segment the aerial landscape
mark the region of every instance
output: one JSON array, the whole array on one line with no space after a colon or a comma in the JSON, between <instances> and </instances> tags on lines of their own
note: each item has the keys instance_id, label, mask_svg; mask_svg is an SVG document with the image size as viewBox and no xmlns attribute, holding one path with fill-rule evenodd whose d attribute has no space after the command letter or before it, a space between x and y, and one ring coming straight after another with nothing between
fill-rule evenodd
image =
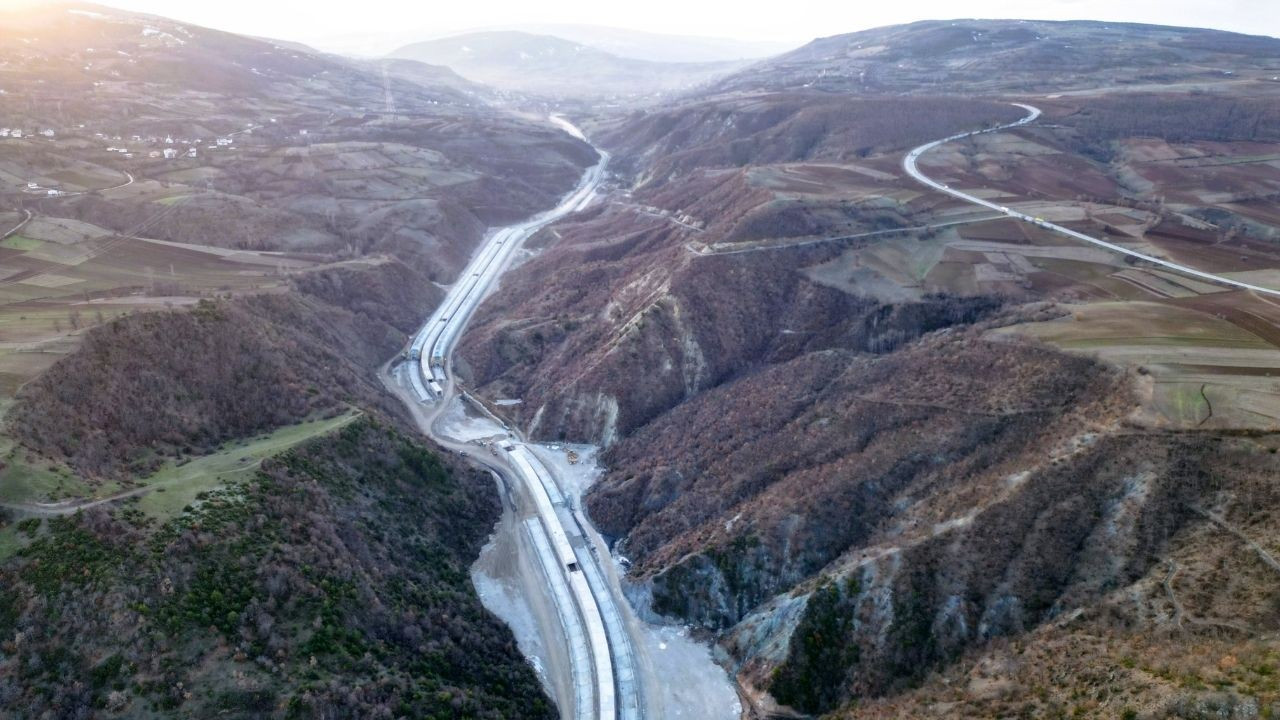
<instances>
[{"instance_id":1,"label":"aerial landscape","mask_svg":"<svg viewBox=\"0 0 1280 720\"><path fill-rule=\"evenodd\" d=\"M534 7L501 0L446 7L377 0L362 5L0 0L0 718L538 718L565 720L725 720L937 718L1280 719L1280 14L1265 0L1227 3L978 0L962 9L931 0L838 10L813 0L766 8L657 0L640 8L557 0Z\"/></svg>"}]
</instances>

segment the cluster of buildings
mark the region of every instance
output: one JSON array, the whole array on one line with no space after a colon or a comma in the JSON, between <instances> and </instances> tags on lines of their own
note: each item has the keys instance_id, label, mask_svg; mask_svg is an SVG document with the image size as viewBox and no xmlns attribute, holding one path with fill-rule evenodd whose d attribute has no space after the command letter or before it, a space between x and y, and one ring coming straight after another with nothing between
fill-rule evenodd
<instances>
[{"instance_id":1,"label":"cluster of buildings","mask_svg":"<svg viewBox=\"0 0 1280 720\"><path fill-rule=\"evenodd\" d=\"M51 197L56 197L65 194L64 191L54 188L45 188L36 182L28 182L25 192L37 194L44 194Z\"/></svg>"},{"instance_id":2,"label":"cluster of buildings","mask_svg":"<svg viewBox=\"0 0 1280 720\"><path fill-rule=\"evenodd\" d=\"M169 160L175 159L182 155L188 158L194 158L198 157L198 149L192 146L183 153L176 149L172 148L166 148L162 150L152 150L148 152L148 158L157 159L162 157Z\"/></svg>"},{"instance_id":3,"label":"cluster of buildings","mask_svg":"<svg viewBox=\"0 0 1280 720\"><path fill-rule=\"evenodd\" d=\"M146 151L146 157L154 159L162 158L172 160L180 157L195 158L199 156L198 145L204 141L200 138L191 139L181 138L174 138L171 134L164 137L133 135L127 141L153 145L161 144L168 146L188 146L184 148L174 147L166 147ZM108 146L107 152L121 153L125 158L132 158L136 155L126 147ZM95 137L106 140L119 141L125 140L124 136L109 136L103 133L95 133ZM215 145L209 145L208 149L230 145L232 142L230 138L218 138Z\"/></svg>"},{"instance_id":4,"label":"cluster of buildings","mask_svg":"<svg viewBox=\"0 0 1280 720\"><path fill-rule=\"evenodd\" d=\"M0 127L0 138L13 138L34 137L41 136L52 139L56 136L56 131L49 129L44 129L37 132L16 128Z\"/></svg>"},{"instance_id":5,"label":"cluster of buildings","mask_svg":"<svg viewBox=\"0 0 1280 720\"><path fill-rule=\"evenodd\" d=\"M206 150L235 149L233 136L239 134L251 134L259 126L248 122L244 129L209 140L207 146L204 138L173 137L170 133L164 136L135 134L131 135L114 135L102 132L94 132L92 137L105 142L116 143L105 148L108 153L118 153L126 159L138 157L172 160L180 158L197 158L200 154L199 146L204 145ZM33 138L39 136L54 139L58 133L52 129L31 130L20 128L0 127L0 138ZM27 187L27 192L44 192L45 188L32 184ZM141 149L132 150L124 143L142 145ZM50 190L48 194L52 195L58 191ZM308 132L302 129L301 134L305 136ZM270 122L275 123L276 119L271 117Z\"/></svg>"}]
</instances>

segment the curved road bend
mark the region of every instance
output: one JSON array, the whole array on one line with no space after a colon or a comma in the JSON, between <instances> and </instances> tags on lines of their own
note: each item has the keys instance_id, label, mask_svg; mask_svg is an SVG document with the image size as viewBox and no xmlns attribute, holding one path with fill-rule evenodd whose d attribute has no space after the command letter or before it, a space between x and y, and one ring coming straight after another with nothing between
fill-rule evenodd
<instances>
[{"instance_id":1,"label":"curved road bend","mask_svg":"<svg viewBox=\"0 0 1280 720\"><path fill-rule=\"evenodd\" d=\"M9 230L0 235L0 240L6 239L22 230L23 227L32 220L33 214L31 210L27 209L23 209L21 212L26 216L19 223Z\"/></svg>"},{"instance_id":2,"label":"curved road bend","mask_svg":"<svg viewBox=\"0 0 1280 720\"><path fill-rule=\"evenodd\" d=\"M507 438L488 447L454 438L436 424L440 416L459 393L452 370L452 351L467 322L524 241L549 223L589 205L602 178L609 155L601 152L601 162L586 171L578 186L555 207L526 221L493 231L411 343L400 395L411 407L426 433L440 444L498 473L512 490L511 499L528 518L522 524L546 585L546 594L555 607L556 634L563 639L567 676L570 697L559 697L563 717L578 720L637 720L643 716L640 670L627 624L621 619L616 598L599 563L608 553L597 550L574 516L551 471L525 443L519 432L508 428ZM582 136L563 120L552 119L572 135Z\"/></svg>"},{"instance_id":3,"label":"curved road bend","mask_svg":"<svg viewBox=\"0 0 1280 720\"><path fill-rule=\"evenodd\" d=\"M933 189L964 201L994 210L1003 214L1105 249L1142 260L1179 273L1218 284L1268 295L1280 297L1280 290L1256 285L1210 273L1146 254L1078 232L1057 224L1031 216L955 189L924 174L918 167L918 159L927 152L945 143L987 133L995 132L1026 125L1039 118L1041 111L1036 107L1020 103L1012 103L1028 112L1027 116L1015 122L981 130L961 133L927 143L912 150L904 157L902 165L905 172L919 182Z\"/></svg>"}]
</instances>

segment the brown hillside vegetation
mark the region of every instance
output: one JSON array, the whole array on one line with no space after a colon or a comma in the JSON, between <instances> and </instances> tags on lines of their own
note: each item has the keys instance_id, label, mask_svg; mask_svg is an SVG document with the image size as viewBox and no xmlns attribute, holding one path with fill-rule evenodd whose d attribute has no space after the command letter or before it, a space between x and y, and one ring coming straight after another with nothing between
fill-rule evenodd
<instances>
[{"instance_id":1,"label":"brown hillside vegetation","mask_svg":"<svg viewBox=\"0 0 1280 720\"><path fill-rule=\"evenodd\" d=\"M638 183L628 198L574 217L556 227L557 242L513 272L483 305L459 349L472 381L491 397L522 397L516 418L538 436L613 442L684 400L764 363L783 361L803 351L837 347L880 351L947 324L971 320L993 301L932 298L897 309L812 282L799 270L831 258L838 248L822 247L775 253L698 257L688 246L882 230L907 223L894 201L872 200L866 208L833 195L800 201L737 166L756 156L776 160L859 157L856 148L891 148L1017 114L1006 105L949 98L911 100L922 125L903 124L900 109L888 101L785 94L758 102L741 98L636 116L602 132ZM802 123L814 142L800 151L788 143ZM700 226L671 221L676 213L692 217ZM881 181L885 193L897 189Z\"/></svg>"},{"instance_id":2,"label":"brown hillside vegetation","mask_svg":"<svg viewBox=\"0 0 1280 720\"><path fill-rule=\"evenodd\" d=\"M1018 116L1018 110L1001 103L958 98L861 98L810 92L793 92L717 99L628 117L624 126L603 129L600 142L620 155L620 168L638 171L644 185L659 185L673 177L701 167L734 167L803 161L839 161L865 157L873 153L907 147L965 128L1010 121Z\"/></svg>"},{"instance_id":3,"label":"brown hillside vegetation","mask_svg":"<svg viewBox=\"0 0 1280 720\"><path fill-rule=\"evenodd\" d=\"M399 348L405 335L381 320L294 295L261 295L233 301L203 302L194 309L129 316L88 332L82 347L23 388L8 418L10 432L23 444L50 457L65 459L76 471L91 476L118 476L147 472L168 457L203 454L229 440L250 436L318 414L337 413L352 404L399 412L383 395L372 371Z\"/></svg>"},{"instance_id":4,"label":"brown hillside vegetation","mask_svg":"<svg viewBox=\"0 0 1280 720\"><path fill-rule=\"evenodd\" d=\"M666 248L664 228L632 234L621 249L566 245L523 266L484 307L462 349L474 381L496 397L524 397L525 401L515 412L541 436L612 440L626 435L682 401L761 365L784 361L802 352L839 347L880 353L931 330L980 318L999 305L998 299L930 296L920 302L893 306L853 296L811 282L793 269L811 256L772 257L762 254L693 259L683 247Z\"/></svg>"},{"instance_id":5,"label":"brown hillside vegetation","mask_svg":"<svg viewBox=\"0 0 1280 720\"><path fill-rule=\"evenodd\" d=\"M1056 121L1077 131L1072 149L1105 161L1115 158L1115 141L1136 138L1157 138L1166 143L1182 143L1194 141L1247 142L1270 143L1280 142L1280 104L1271 99L1253 98L1208 98L1203 95L1134 94L1123 97L1101 97L1075 103L1065 103Z\"/></svg>"},{"instance_id":6,"label":"brown hillside vegetation","mask_svg":"<svg viewBox=\"0 0 1280 720\"><path fill-rule=\"evenodd\" d=\"M603 442L605 474L586 499L590 514L630 561L630 594L641 610L700 625L718 637L759 717L833 713L841 717L1264 718L1277 713L1277 566L1274 522L1278 377L1274 304L1131 261L1025 222L1001 219L902 176L903 152L912 145L1020 116L1015 99L1046 110L1036 124L941 145L921 163L931 176L978 196L1148 254L1275 287L1276 173L1274 38L1129 24L958 20L920 23L821 39L793 53L767 60L668 107L597 121L591 130L614 155L623 186L599 205L544 232L541 255L515 270L485 304L461 350L480 393L524 401L503 409L535 437Z\"/></svg>"},{"instance_id":7,"label":"brown hillside vegetation","mask_svg":"<svg viewBox=\"0 0 1280 720\"><path fill-rule=\"evenodd\" d=\"M1063 536L1047 545L1034 539L1062 515L1043 515L1027 539L1007 525L1010 535L975 549L973 532L905 554L894 579L874 580L889 567L883 563L866 565L858 577L872 582L869 594L886 582L923 603L940 604L943 592L954 598L946 630L909 657L921 662L921 650L937 655L955 654L956 662L923 676L919 686L885 698L866 698L835 715L844 718L993 717L1190 719L1271 717L1280 710L1276 640L1280 624L1280 576L1268 556L1240 539L1253 538L1274 554L1277 460L1274 437L1229 439L1203 435L1114 441L1098 447L1112 458L1107 465L1071 466L1070 495L1051 488L1060 508L1094 500L1098 481L1115 488L1093 512L1100 519L1079 518L1090 533L1056 551L1059 562L1069 553L1071 573L1050 572L1062 589L1041 627L1023 636L1004 637L997 627L976 627L988 640L964 652L954 645L973 602L957 591L955 568L962 552L979 551L992 562L1002 562L1014 547L1015 568L1042 553L1052 557ZM861 688L883 671L865 662L882 657L873 640L855 631L847 641L868 649L862 660L833 673ZM819 657L793 646L792 662L809 667ZM839 603L864 609L869 598L845 591ZM816 617L805 620L810 633L822 622ZM1140 508L1132 519L1124 515L1125 506ZM800 675L784 669L791 681Z\"/></svg>"},{"instance_id":8,"label":"brown hillside vegetation","mask_svg":"<svg viewBox=\"0 0 1280 720\"><path fill-rule=\"evenodd\" d=\"M625 537L622 550L636 561L639 579L654 575L654 609L720 629L740 621L756 604L817 572L845 551L901 520L902 502L919 502L931 495L948 498L940 508L970 505L1021 464L1123 406L1123 386L1114 374L1087 362L1036 348L977 340L971 333L959 332L922 341L879 358L838 351L811 354L710 391L665 415L612 448L605 458L609 472L588 498L591 514L608 533Z\"/></svg>"},{"instance_id":9,"label":"brown hillside vegetation","mask_svg":"<svg viewBox=\"0 0 1280 720\"><path fill-rule=\"evenodd\" d=\"M980 20L956 19L923 21L822 37L792 52L762 61L715 84L713 92L754 92L809 87L826 92L859 95L894 94L931 94L962 91L971 94L1043 93L1072 89L1091 91L1146 84L1200 84L1207 89L1238 76L1274 75L1272 59L1280 52L1280 39L1206 29L1098 21Z\"/></svg>"},{"instance_id":10,"label":"brown hillside vegetation","mask_svg":"<svg viewBox=\"0 0 1280 720\"><path fill-rule=\"evenodd\" d=\"M293 276L294 286L303 293L356 314L364 322L387 325L408 335L417 329L428 312L438 304L445 292L397 259L374 258L353 264L330 266Z\"/></svg>"},{"instance_id":11,"label":"brown hillside vegetation","mask_svg":"<svg viewBox=\"0 0 1280 720\"><path fill-rule=\"evenodd\" d=\"M1280 618L1274 571L1256 558L1216 562L1204 543L1231 536L1205 521L1205 512L1224 513L1255 537L1264 537L1275 489L1264 479L1275 471L1276 456L1256 440L1130 431L1115 423L1133 407L1125 374L1040 347L977 339L977 333L952 331L875 358L832 351L809 354L697 396L617 444L605 456L609 471L587 500L591 515L604 529L623 538L619 549L636 563L631 576L652 599L652 610L724 630L725 645L740 662L747 685L768 689L778 701L809 712L825 712L862 697L849 717L930 717L935 699L963 703L966 718L1025 708L1120 710L1180 707L1178 717L1209 717L1190 710L1229 702L1177 679L1193 659L1171 647L1163 655L1140 661L1153 683L1115 682L1116 700L1092 693L1084 705L1068 688L1102 687L1087 655L1065 654L1048 668L1029 658L990 669L983 657L1042 656L1036 638L1048 634L1061 647L1072 636L1052 623L1070 610L1086 608L1085 620L1069 627L1106 645L1113 661L1132 664L1135 647L1157 647L1183 628L1211 645L1215 636L1274 631ZM937 682L909 690L935 670L945 677L995 673L1001 682L992 693L950 690ZM1265 691L1267 680L1242 672L1222 672L1235 690ZM788 645L772 645L791 612L800 612ZM1253 663L1271 663L1266 644L1249 651ZM1162 585L1171 567L1183 568L1171 592Z\"/></svg>"}]
</instances>

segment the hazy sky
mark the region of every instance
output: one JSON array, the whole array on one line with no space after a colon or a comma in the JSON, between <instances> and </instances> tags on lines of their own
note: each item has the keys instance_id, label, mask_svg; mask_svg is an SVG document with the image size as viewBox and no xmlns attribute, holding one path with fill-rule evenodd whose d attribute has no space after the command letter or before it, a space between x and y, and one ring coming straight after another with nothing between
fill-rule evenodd
<instances>
[{"instance_id":1,"label":"hazy sky","mask_svg":"<svg viewBox=\"0 0 1280 720\"><path fill-rule=\"evenodd\" d=\"M105 4L162 15L221 29L322 45L341 36L385 34L392 46L404 41L479 27L525 23L587 23L666 33L801 42L817 37L920 19L951 18L962 12L968 17L1059 19L1094 19L1208 27L1280 36L1280 3L1274 0L966 0L787 0L764 3L739 0L644 0L638 3L609 0L383 0L284 2L277 0L106 0Z\"/></svg>"}]
</instances>

